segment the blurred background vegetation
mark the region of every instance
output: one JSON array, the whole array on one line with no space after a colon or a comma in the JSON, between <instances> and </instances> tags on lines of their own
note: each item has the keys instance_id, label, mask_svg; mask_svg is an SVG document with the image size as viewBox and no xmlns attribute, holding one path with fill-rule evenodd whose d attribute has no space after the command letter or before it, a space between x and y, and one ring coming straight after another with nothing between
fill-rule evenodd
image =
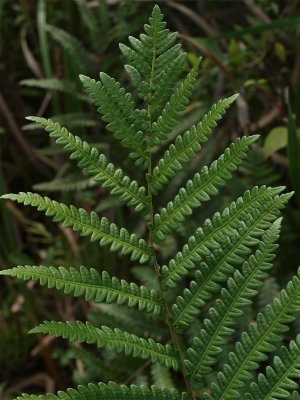
<instances>
[{"instance_id":1,"label":"blurred background vegetation","mask_svg":"<svg viewBox=\"0 0 300 400\"><path fill-rule=\"evenodd\" d=\"M92 180L78 171L75 165L38 125L26 122L25 116L32 115L51 117L104 152L114 163L123 167L133 178L140 179L139 172L125 157L124 151L110 136L81 87L78 76L81 72L96 79L100 71L108 72L126 87L129 83L123 68L124 61L118 47L119 42L127 43L128 36L139 34L154 5L153 1L117 0L0 0L0 145L0 193L36 190L59 201L96 211L143 236L144 223L105 191L93 185ZM300 8L298 0L202 0L196 1L158 1L171 30L180 31L179 40L188 52L187 72L197 57L203 57L196 89L191 103L169 140L190 127L219 99L239 92L240 96L216 130L206 147L177 178L176 185L164 191L157 201L158 208L171 199L183 182L203 165L208 164L220 154L227 144L238 136L259 133L261 138L235 177L208 208L201 209L164 244L161 256L168 258L183 245L185 235L189 235L212 213L225 206L249 187L262 184L283 185L295 191L295 195L285 211L281 244L271 277L265 283L255 308L260 309L289 278L299 265L300 253L300 150L298 140L300 133ZM78 345L70 346L58 339L27 335L28 330L44 319L74 320L79 318L114 327L123 326L140 335L167 335L164 328L154 327L150 320L143 320L131 310L120 315L116 306L89 305L82 299L72 299L33 283L24 283L5 277L1 279L0 342L0 394L6 400L21 392L51 392L83 382L113 379L121 383L151 383L171 385L167 371L156 365L149 372L145 363L134 360L124 362L116 356L112 365L111 354L92 352ZM145 285L153 285L153 275L138 266L129 270L126 259L81 239L68 228L55 225L47 218L30 208L18 207L10 202L1 201L0 206L1 231L0 250L1 269L23 264L104 267L114 275L137 280ZM249 309L240 324L250 321L254 311ZM300 329L299 317L293 329Z\"/></svg>"}]
</instances>

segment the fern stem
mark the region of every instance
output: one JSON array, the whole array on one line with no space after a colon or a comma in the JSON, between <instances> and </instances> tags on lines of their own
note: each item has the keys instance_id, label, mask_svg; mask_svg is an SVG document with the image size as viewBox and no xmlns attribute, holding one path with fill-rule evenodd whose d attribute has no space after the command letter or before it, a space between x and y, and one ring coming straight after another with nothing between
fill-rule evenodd
<instances>
[{"instance_id":1,"label":"fern stem","mask_svg":"<svg viewBox=\"0 0 300 400\"><path fill-rule=\"evenodd\" d=\"M177 337L174 326L172 324L171 312L168 305L161 283L160 268L159 264L158 264L153 240L154 218L153 193L151 186L151 178L153 173L152 169L152 165L151 144L149 139L153 138L152 119L152 106L151 102L153 82L156 63L156 42L154 39L152 53L151 72L149 82L149 86L147 110L147 115L149 123L149 134L146 135L147 151L150 154L148 158L148 179L147 190L150 204L148 218L149 223L148 227L149 231L148 238L148 246L152 248L152 260L159 287L159 294L163 302L163 306L165 310L165 314L166 322L168 326L172 342L175 349L179 355L179 363L184 379L187 391L191 400L196 400L189 380L187 376L187 371L184 364L184 356Z\"/></svg>"},{"instance_id":2,"label":"fern stem","mask_svg":"<svg viewBox=\"0 0 300 400\"><path fill-rule=\"evenodd\" d=\"M166 323L167 323L174 348L175 348L179 355L179 362L180 366L184 379L188 394L189 394L190 400L195 400L195 396L192 389L186 368L185 368L183 351L182 350L174 327L172 323L172 316L161 284L160 269L157 259L156 255L152 236L153 232L154 211L152 194L151 187L151 179L149 179L147 187L148 193L149 198L150 196L150 203L148 221L149 219L149 227L148 246L152 246L152 255L154 263L154 269L157 277L159 288L159 292L160 296L163 301L163 306L165 310ZM150 177L152 173L152 158L153 157L149 156L148 161L148 176ZM151 112L148 107L148 116L152 117L151 116ZM151 125L151 118L150 120L150 127Z\"/></svg>"}]
</instances>

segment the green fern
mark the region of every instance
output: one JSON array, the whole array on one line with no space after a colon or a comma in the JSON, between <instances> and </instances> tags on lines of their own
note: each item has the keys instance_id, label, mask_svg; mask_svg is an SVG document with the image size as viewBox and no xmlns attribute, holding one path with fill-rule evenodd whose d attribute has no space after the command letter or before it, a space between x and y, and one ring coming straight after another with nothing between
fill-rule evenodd
<instances>
[{"instance_id":1,"label":"green fern","mask_svg":"<svg viewBox=\"0 0 300 400\"><path fill-rule=\"evenodd\" d=\"M206 220L202 228L198 228L193 236L188 239L187 243L174 259L170 260L168 266L162 266L161 279L164 287L175 287L177 282L191 270L194 269L201 258L209 255L211 250L216 249L223 245L225 246L228 239L235 239L237 226L242 230L247 230L248 226L254 225L254 235L261 231L256 221L260 216L267 216L268 220L275 219L277 215L276 211L272 213L276 204L275 209L281 209L291 195L276 195L283 189L277 188L255 187L252 192L246 191L243 197L234 202L221 213L216 213L211 220ZM243 250L251 244L248 237L243 243ZM242 252L238 247L237 252Z\"/></svg>"},{"instance_id":2,"label":"green fern","mask_svg":"<svg viewBox=\"0 0 300 400\"><path fill-rule=\"evenodd\" d=\"M297 273L287 285L280 293L279 297L274 299L272 303L268 305L263 313L259 313L257 317L256 324L251 323L247 331L243 332L240 341L235 344L235 352L230 353L228 357L228 362L218 374L217 378L217 382L212 385L212 395L205 394L205 399L213 400L240 399L239 389L244 385L244 382L252 378L251 372L257 368L260 362L264 360L266 354L275 350L274 344L281 339L283 333L288 330L287 324L293 321L296 318L292 315L300 311L300 267Z\"/></svg>"},{"instance_id":3,"label":"green fern","mask_svg":"<svg viewBox=\"0 0 300 400\"><path fill-rule=\"evenodd\" d=\"M146 243L143 239L139 239L135 234L131 234L124 228L119 229L115 224L109 222L105 216L100 219L96 212L89 213L82 208L78 209L73 206L66 206L65 204L52 200L47 197L43 197L37 194L20 192L19 194L11 194L3 195L2 198L13 200L35 207L40 211L44 211L46 215L51 216L55 222L63 222L64 226L70 227L75 231L79 231L82 236L91 236L91 241L98 241L101 246L110 245L111 252L120 250L123 255L131 254L131 260L138 260L142 263L146 262L149 258L151 249L147 247Z\"/></svg>"},{"instance_id":4,"label":"green fern","mask_svg":"<svg viewBox=\"0 0 300 400\"><path fill-rule=\"evenodd\" d=\"M275 398L290 398L290 391L294 389L298 389L299 385L291 379L298 378L300 373L300 335L298 335L295 341L291 341L289 344L289 348L282 346L279 355L274 358L273 365L267 367L265 375L259 374L257 383L252 382L250 392L246 394L246 400L271 400Z\"/></svg>"},{"instance_id":5,"label":"green fern","mask_svg":"<svg viewBox=\"0 0 300 400\"><path fill-rule=\"evenodd\" d=\"M140 187L136 181L131 181L129 177L125 175L121 169L117 169L113 164L108 162L104 154L100 154L98 150L94 147L90 147L87 142L82 141L79 137L71 134L67 129L52 121L43 118L35 117L27 117L27 119L36 122L45 127L46 131L50 133L50 136L55 138L57 143L63 145L64 149L71 153L70 158L77 160L79 168L85 168L86 172L93 176L95 181L101 183L104 188L110 189L112 194L120 196L120 200L128 204L128 206L134 206L137 211L143 211L147 213L148 209L146 190L144 187Z\"/></svg>"},{"instance_id":6,"label":"green fern","mask_svg":"<svg viewBox=\"0 0 300 400\"><path fill-rule=\"evenodd\" d=\"M153 170L151 190L153 194L157 194L158 191L162 189L165 184L169 182L170 178L174 177L177 172L183 168L183 164L191 160L201 148L201 145L207 141L208 136L216 125L216 122L221 119L222 116L231 103L237 98L237 94L227 99L221 100L216 104L212 108L203 118L201 122L182 135L177 136L175 142L169 146L164 155L159 161L157 165Z\"/></svg>"},{"instance_id":7,"label":"green fern","mask_svg":"<svg viewBox=\"0 0 300 400\"><path fill-rule=\"evenodd\" d=\"M231 178L231 174L246 155L246 152L250 144L256 140L258 136L251 136L239 139L228 148L222 156L212 164L209 168L203 167L201 171L194 176L193 179L188 181L185 188L181 188L179 192L172 201L167 204L166 208L162 209L160 213L154 216L154 224L153 231L157 240L164 240L166 235L179 226L187 216L192 213L192 209L200 206L202 202L209 201L211 197L218 194L217 188L224 186L227 180Z\"/></svg>"},{"instance_id":8,"label":"green fern","mask_svg":"<svg viewBox=\"0 0 300 400\"><path fill-rule=\"evenodd\" d=\"M148 388L144 386L137 386L133 385L129 386L123 385L119 386L111 381L108 385L102 383L96 384L90 384L86 386L80 385L77 390L73 389L68 389L67 392L59 392L58 395L49 394L45 396L23 394L22 397L18 397L18 400L43 400L41 399L50 400L91 400L104 399L117 400L128 399L151 400L187 400L186 395L178 393L175 389L164 388L162 389L155 387Z\"/></svg>"},{"instance_id":9,"label":"green fern","mask_svg":"<svg viewBox=\"0 0 300 400\"><path fill-rule=\"evenodd\" d=\"M108 161L105 156L55 121L34 117L29 120L42 125L99 186L107 189L124 203L147 217L148 239L141 238L124 228L119 228L105 217L31 193L8 194L1 197L32 206L64 225L100 244L130 257L133 262L132 275L148 287L112 276L107 272L84 267L18 266L0 273L25 280L30 279L73 296L81 296L96 303L87 316L94 323L45 321L30 332L43 333L82 343L97 344L108 368L106 372L111 372L121 356L111 356L110 350L131 357L131 365L127 368L126 383L138 382L139 386L126 386L113 383L83 386L53 395L24 395L18 399L35 400L80 400L103 399L160 400L233 400L237 399L258 400L300 399L296 381L300 372L300 337L281 348L272 365L256 379L256 372L285 337L288 326L300 310L300 269L283 290L272 300L261 293L260 307L267 305L245 329L245 322L236 330L239 319L253 300L271 269L280 229L281 212L292 193L281 194L284 188L255 187L204 221L186 241L182 249L161 267L164 249L160 244L171 232L173 241L184 220L190 217L194 209L209 201L226 184L245 157L256 136L238 138L221 156L208 167L204 166L160 211L155 207L154 197L196 154L237 95L232 96L215 104L199 123L175 139L155 165L153 156L174 127L190 100L197 76L198 60L182 80L180 75L186 64L186 55L176 43L177 34L167 31L160 8L156 5L140 39L129 37L130 46L120 45L121 51L129 62L125 67L138 99L107 74L100 73L100 82L82 75L81 80L85 89L115 138L130 151L130 157L140 169L147 168L143 185L138 183ZM99 32L103 32L83 0L76 0L96 49ZM83 54L79 43L58 30L55 34L65 37L70 52L79 50L79 58ZM135 369L132 357L143 360ZM51 88L51 82L41 82L40 86ZM192 278L187 288L182 278ZM89 359L90 365L96 362L94 353ZM147 263L149 267L136 266L136 262ZM148 387L148 382L153 382L154 386Z\"/></svg>"},{"instance_id":10,"label":"green fern","mask_svg":"<svg viewBox=\"0 0 300 400\"><path fill-rule=\"evenodd\" d=\"M41 266L19 266L6 271L1 271L1 274L14 276L24 280L32 280L39 281L41 285L46 285L50 288L55 288L59 290L63 290L65 294L72 294L77 297L84 296L87 301L103 302L104 301L108 303L115 302L118 304L128 303L129 307L137 306L139 310L144 310L159 315L161 311L161 307L158 295L155 290L148 290L147 288L138 286L134 283L129 283L124 280L120 280L115 277L111 277L108 272L103 271L101 275L93 268L89 269L81 266L80 269L59 267L60 268Z\"/></svg>"},{"instance_id":11,"label":"green fern","mask_svg":"<svg viewBox=\"0 0 300 400\"><path fill-rule=\"evenodd\" d=\"M233 277L228 278L226 288L222 288L220 299L217 300L215 307L210 308L208 312L208 317L204 321L200 334L194 338L192 347L187 350L188 356L186 363L186 367L192 379L208 374L212 371L211 367L216 361L216 355L222 351L222 346L226 344L228 338L234 331L231 327L243 313L242 309L251 303L251 298L257 294L258 289L262 284L262 280L268 276L267 271L273 266L270 262L274 257L273 252L277 246L273 243L278 240L280 223L278 219L263 236L258 249L244 264L242 268L242 272L235 271Z\"/></svg>"},{"instance_id":12,"label":"green fern","mask_svg":"<svg viewBox=\"0 0 300 400\"><path fill-rule=\"evenodd\" d=\"M79 320L76 323L66 322L45 321L44 323L31 330L30 333L42 333L56 336L66 338L72 341L85 342L90 344L96 342L99 348L107 346L110 349L116 350L118 352L123 352L127 355L131 355L134 357L139 357L145 359L151 359L152 362L159 362L168 367L178 369L178 360L175 351L171 345L163 345L154 341L153 339L146 340L142 338L138 338L136 335L127 333L116 328L114 330L104 326L97 328L87 322L85 324Z\"/></svg>"}]
</instances>

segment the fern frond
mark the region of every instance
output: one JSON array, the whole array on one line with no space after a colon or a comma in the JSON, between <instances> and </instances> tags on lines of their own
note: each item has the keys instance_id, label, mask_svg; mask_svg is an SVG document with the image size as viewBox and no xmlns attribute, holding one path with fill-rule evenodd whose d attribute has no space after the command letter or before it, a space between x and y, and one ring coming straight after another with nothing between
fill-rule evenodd
<instances>
[{"instance_id":1,"label":"fern frond","mask_svg":"<svg viewBox=\"0 0 300 400\"><path fill-rule=\"evenodd\" d=\"M39 266L20 266L7 270L0 271L0 275L7 275L15 277L25 280L32 280L39 281L41 285L62 290L67 294L72 294L77 297L84 296L87 301L104 302L110 303L115 302L120 305L127 303L129 307L137 306L139 310L153 313L156 315L161 313L161 307L158 295L155 290L150 290L143 286L139 287L133 282L129 283L124 280L120 280L116 277L111 277L108 272L103 271L101 275L93 268L88 269L81 265L79 270L74 268Z\"/></svg>"},{"instance_id":2,"label":"fern frond","mask_svg":"<svg viewBox=\"0 0 300 400\"><path fill-rule=\"evenodd\" d=\"M299 385L293 380L298 380L300 375L300 335L298 335L295 341L290 341L288 348L283 346L282 346L278 355L274 357L273 366L267 366L265 374L259 374L257 383L255 382L251 383L250 391L246 395L246 400L267 400L290 399L291 397L290 391L294 389L298 389Z\"/></svg>"},{"instance_id":3,"label":"fern frond","mask_svg":"<svg viewBox=\"0 0 300 400\"><path fill-rule=\"evenodd\" d=\"M152 96L152 104L151 113L155 122L162 113L165 106L169 100L171 98L179 78L183 70L186 60L186 52L181 52L177 57L172 59L158 75L155 80L155 87L156 87L161 89L156 91Z\"/></svg>"},{"instance_id":4,"label":"fern frond","mask_svg":"<svg viewBox=\"0 0 300 400\"><path fill-rule=\"evenodd\" d=\"M81 74L80 79L86 91L93 101L98 107L97 111L102 115L102 120L108 123L107 129L112 132L114 137L122 142L123 146L132 150L130 157L137 160L137 162L144 165L147 157L146 146L143 132L145 128L143 121L145 117L145 110L141 110L135 109L135 104L132 95L126 92L115 79L104 73L100 73L100 77L101 81L97 81Z\"/></svg>"},{"instance_id":5,"label":"fern frond","mask_svg":"<svg viewBox=\"0 0 300 400\"><path fill-rule=\"evenodd\" d=\"M153 194L155 194L162 189L177 172L182 169L184 163L188 162L201 150L201 145L207 141L208 137L212 130L216 126L216 122L221 119L223 115L229 106L238 96L234 95L228 98L223 99L214 104L209 112L205 114L200 123L193 127L182 135L176 137L174 144L171 144L164 154L163 158L159 160L158 164L153 170L151 181L151 186Z\"/></svg>"},{"instance_id":6,"label":"fern frond","mask_svg":"<svg viewBox=\"0 0 300 400\"><path fill-rule=\"evenodd\" d=\"M218 374L216 383L211 385L212 395L205 395L204 399L215 400L231 400L240 399L240 391L247 380L252 379L252 371L258 368L259 362L266 359L266 354L275 350L274 344L282 338L283 333L288 330L287 324L295 320L294 314L300 311L300 267L297 273L287 285L280 293L279 297L274 299L272 303L268 305L263 313L259 313L257 317L256 324L250 323L248 330L242 333L240 341L235 344L235 352L230 352L228 358L228 362Z\"/></svg>"},{"instance_id":7,"label":"fern frond","mask_svg":"<svg viewBox=\"0 0 300 400\"><path fill-rule=\"evenodd\" d=\"M208 316L203 323L203 328L200 332L193 340L193 344L187 351L188 356L185 365L191 379L201 379L201 376L206 375L212 371L211 366L217 362L216 357L221 351L228 340L228 336L235 331L231 328L238 318L243 313L242 309L246 306L252 303L250 299L257 294L259 286L262 286L262 280L268 276L267 271L273 266L270 262L274 257L274 251L277 246L275 243L278 239L281 220L276 220L263 236L258 249L244 264L240 273L237 269L234 273L233 277L228 279L226 288L222 288L220 299L218 299L215 306L210 308L208 312Z\"/></svg>"},{"instance_id":8,"label":"fern frond","mask_svg":"<svg viewBox=\"0 0 300 400\"><path fill-rule=\"evenodd\" d=\"M158 241L164 240L166 235L179 226L187 216L192 213L192 209L200 206L202 202L209 201L211 197L218 194L218 189L226 184L226 181L231 178L233 170L235 171L244 158L249 147L259 136L249 136L240 138L230 145L221 156L208 167L203 167L199 173L195 174L192 180L188 181L185 188L181 188L173 200L168 203L166 207L162 209L160 213L154 216L154 229L153 227L154 238Z\"/></svg>"},{"instance_id":9,"label":"fern frond","mask_svg":"<svg viewBox=\"0 0 300 400\"><path fill-rule=\"evenodd\" d=\"M118 385L110 381L108 384L101 383L95 384L90 383L86 386L80 385L77 390L70 388L65 392L60 391L57 395L52 394L42 395L32 395L24 394L15 400L97 400L101 399L106 400L152 400L188 400L187 393L180 393L176 390L171 388L158 388L154 386L150 388L143 386L138 386L132 385L128 386L122 385Z\"/></svg>"},{"instance_id":10,"label":"fern frond","mask_svg":"<svg viewBox=\"0 0 300 400\"><path fill-rule=\"evenodd\" d=\"M21 192L18 194L7 194L0 197L35 207L40 211L44 211L46 215L51 216L54 222L63 222L64 226L70 227L75 231L79 231L82 236L91 236L91 241L98 241L101 246L110 245L110 251L120 251L122 255L131 255L131 260L139 260L140 264L146 262L150 256L150 250L143 239L139 239L135 234L131 234L124 228L119 229L114 223L110 223L106 217L101 218L94 212L89 213L82 208L78 209L73 206L66 206L66 205L34 193L27 193Z\"/></svg>"},{"instance_id":11,"label":"fern frond","mask_svg":"<svg viewBox=\"0 0 300 400\"><path fill-rule=\"evenodd\" d=\"M63 146L65 150L71 153L70 158L76 160L79 167L85 169L87 173L93 176L94 181L100 183L105 188L110 189L111 193L119 196L121 201L141 212L147 213L149 207L145 187L140 187L136 181L132 181L121 169L117 169L113 164L108 162L104 154L100 153L97 148L89 146L88 142L83 141L77 136L75 136L65 128L60 126L57 122L38 117L27 117L27 119L41 124L50 135L55 138L57 143Z\"/></svg>"},{"instance_id":12,"label":"fern frond","mask_svg":"<svg viewBox=\"0 0 300 400\"><path fill-rule=\"evenodd\" d=\"M47 79L26 79L21 81L20 84L24 86L32 87L42 89L48 90L59 91L69 94L80 100L91 103L91 99L86 95L79 92L76 87L73 83L67 80L60 79L54 78Z\"/></svg>"},{"instance_id":13,"label":"fern frond","mask_svg":"<svg viewBox=\"0 0 300 400\"><path fill-rule=\"evenodd\" d=\"M178 360L175 351L171 345L163 345L151 339L147 339L140 338L133 334L128 333L116 328L112 329L104 326L97 328L92 325L88 322L84 323L78 320L76 323L67 322L46 321L33 329L28 333L41 333L53 335L58 337L62 337L71 341L85 342L89 344L96 343L99 348L106 347L112 350L125 353L125 355L145 359L150 359L153 363L158 362L166 366L177 370L179 366Z\"/></svg>"},{"instance_id":14,"label":"fern frond","mask_svg":"<svg viewBox=\"0 0 300 400\"><path fill-rule=\"evenodd\" d=\"M211 255L214 249L223 253L222 248L228 243L228 239L234 239L242 227L246 232L251 224L257 229L256 222L263 216L273 222L276 218L277 213L268 212L268 208L272 208L272 202L276 203L276 208L281 209L291 195L287 194L279 196L275 196L282 191L282 187L276 188L267 188L264 186L260 188L256 187L251 191L246 191L243 197L238 198L236 202L232 202L230 206L225 208L221 214L219 212L215 213L211 220L207 219L204 223L203 227L196 230L195 234L188 239L181 252L178 252L174 259L170 260L168 266L161 267L161 280L164 287L175 287L177 282L200 262L203 257ZM238 240L235 250L238 250L238 254L243 254L245 246L250 245L244 240L241 244ZM197 291L198 285L192 291L193 292ZM242 249L238 246L242 244ZM251 244L251 235L249 239ZM192 296L189 293L187 297ZM255 234L255 228L253 233Z\"/></svg>"},{"instance_id":15,"label":"fern frond","mask_svg":"<svg viewBox=\"0 0 300 400\"><path fill-rule=\"evenodd\" d=\"M46 25L46 29L49 34L71 57L78 66L81 72L84 72L88 71L97 69L97 64L93 58L88 54L84 48L83 44L75 37L69 33L62 29L52 25Z\"/></svg>"},{"instance_id":16,"label":"fern frond","mask_svg":"<svg viewBox=\"0 0 300 400\"><path fill-rule=\"evenodd\" d=\"M149 24L144 25L145 34L140 34L140 40L130 36L129 39L132 48L128 47L123 44L120 44L120 49L130 65L134 68L143 76L148 87L146 92L150 93L162 88L157 88L153 87L155 80L159 74L170 61L177 57L181 46L177 45L173 46L177 37L177 33L169 34L169 30L165 28L166 24L163 20L163 15L160 10L160 8L156 5L153 9L152 14L149 20ZM151 104L151 98L147 97L147 101Z\"/></svg>"},{"instance_id":17,"label":"fern frond","mask_svg":"<svg viewBox=\"0 0 300 400\"><path fill-rule=\"evenodd\" d=\"M205 262L201 263L199 268L195 274L195 278L185 290L182 295L177 297L176 302L173 306L173 315L174 323L178 330L183 330L193 321L206 301L208 301L220 288L220 284L226 280L228 276L234 273L237 265L240 266L245 260L251 251L251 247L257 245L258 239L279 215L279 210L283 208L289 196L282 195L272 200L267 201L266 207L257 215L249 220L247 224L241 222L240 229L225 239L220 248L213 249L209 255L203 257Z\"/></svg>"},{"instance_id":18,"label":"fern frond","mask_svg":"<svg viewBox=\"0 0 300 400\"><path fill-rule=\"evenodd\" d=\"M149 143L151 147L158 145L167 138L167 134L169 133L176 123L177 119L179 116L179 112L184 110L186 105L189 103L189 98L192 93L198 72L200 60L199 58L195 63L192 69L180 86L176 89L174 93L166 104L164 110L163 108L162 114L158 117L157 121L152 123L152 130L150 138Z\"/></svg>"}]
</instances>

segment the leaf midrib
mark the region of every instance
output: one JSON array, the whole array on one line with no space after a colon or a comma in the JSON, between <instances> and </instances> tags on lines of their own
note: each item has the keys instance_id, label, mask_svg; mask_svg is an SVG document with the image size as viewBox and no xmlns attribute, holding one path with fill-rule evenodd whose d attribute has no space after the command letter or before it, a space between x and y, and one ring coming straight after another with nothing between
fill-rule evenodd
<instances>
[{"instance_id":1,"label":"leaf midrib","mask_svg":"<svg viewBox=\"0 0 300 400\"><path fill-rule=\"evenodd\" d=\"M130 293L106 286L96 285L85 283L72 281L63 279L64 278L57 278L53 276L45 274L45 273L21 271L16 271L16 275L17 274L21 272L24 276L28 275L30 279L34 279L33 276L37 277L38 279L43 278L45 278L49 280L52 279L58 282L70 285L76 286L76 282L79 286L92 289L102 290L106 290L119 293L121 295L127 295L128 297L137 299L142 300L146 302L152 303L154 305L160 307L159 303L151 299L148 299L140 296L134 295Z\"/></svg>"}]
</instances>

